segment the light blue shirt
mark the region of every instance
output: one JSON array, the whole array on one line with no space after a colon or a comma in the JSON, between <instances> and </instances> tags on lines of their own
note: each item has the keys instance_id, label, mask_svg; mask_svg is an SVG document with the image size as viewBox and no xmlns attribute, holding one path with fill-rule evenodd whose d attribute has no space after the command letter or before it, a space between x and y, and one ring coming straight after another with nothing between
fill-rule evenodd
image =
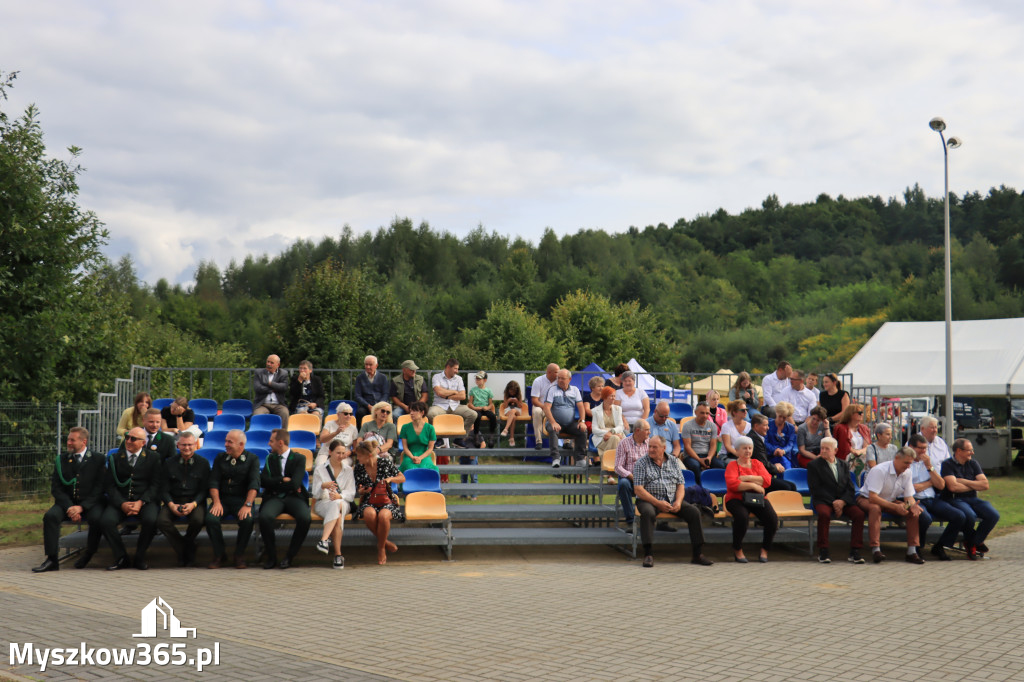
<instances>
[{"instance_id":1,"label":"light blue shirt","mask_svg":"<svg viewBox=\"0 0 1024 682\"><path fill-rule=\"evenodd\" d=\"M657 424L653 414L647 420L650 426L650 435L662 437L669 447L669 453L674 444L679 441L680 436L678 427L675 422L667 418L664 424Z\"/></svg>"}]
</instances>

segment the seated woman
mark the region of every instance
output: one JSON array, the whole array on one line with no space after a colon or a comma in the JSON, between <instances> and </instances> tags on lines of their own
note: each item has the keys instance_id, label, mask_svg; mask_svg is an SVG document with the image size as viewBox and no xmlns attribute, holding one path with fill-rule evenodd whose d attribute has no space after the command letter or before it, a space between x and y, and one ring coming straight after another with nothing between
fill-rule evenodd
<instances>
[{"instance_id":1,"label":"seated woman","mask_svg":"<svg viewBox=\"0 0 1024 682\"><path fill-rule=\"evenodd\" d=\"M746 420L747 416L746 403L742 400L732 400L727 407L730 419L721 426L720 435L722 444L728 458L733 459L738 457L735 445L735 440L748 434L751 428L751 423Z\"/></svg>"},{"instance_id":2,"label":"seated woman","mask_svg":"<svg viewBox=\"0 0 1024 682\"><path fill-rule=\"evenodd\" d=\"M517 381L512 380L508 382L504 390L503 401L500 406L498 414L506 423L500 435L508 438L508 447L515 447L515 431L518 417L527 415L528 411L522 396L522 389Z\"/></svg>"},{"instance_id":3,"label":"seated woman","mask_svg":"<svg viewBox=\"0 0 1024 682\"><path fill-rule=\"evenodd\" d=\"M725 472L727 491L725 498L725 507L733 517L732 530L732 546L734 553L734 560L738 563L748 563L742 549L742 542L748 529L750 513L756 516L763 527L763 539L761 544L759 562L768 563L768 553L778 526L778 519L770 504L764 496L766 489L770 487L772 478L761 462L752 459L753 449L753 441L745 436L741 436L733 442L738 454L737 459L728 463ZM755 495L744 495L751 492Z\"/></svg>"},{"instance_id":4,"label":"seated woman","mask_svg":"<svg viewBox=\"0 0 1024 682\"><path fill-rule=\"evenodd\" d=\"M709 406L709 417L716 425L720 435L721 428L729 418L727 407L721 407L720 402L721 396L716 390L712 389L707 392L705 399Z\"/></svg>"},{"instance_id":5,"label":"seated woman","mask_svg":"<svg viewBox=\"0 0 1024 682\"><path fill-rule=\"evenodd\" d=\"M149 393L141 392L134 397L133 405L125 409L120 418L116 428L116 432L119 439L123 439L126 432L135 427L144 428L144 421L145 413L152 407L152 400Z\"/></svg>"},{"instance_id":6,"label":"seated woman","mask_svg":"<svg viewBox=\"0 0 1024 682\"><path fill-rule=\"evenodd\" d=\"M357 444L369 439L376 440L382 453L389 454L396 462L398 458L397 445L398 434L397 429L391 418L392 409L390 403L382 401L375 404L371 409L372 419L362 424L358 433Z\"/></svg>"},{"instance_id":7,"label":"seated woman","mask_svg":"<svg viewBox=\"0 0 1024 682\"><path fill-rule=\"evenodd\" d=\"M864 462L865 454L868 446L871 442L871 431L863 422L864 414L864 406L859 404L850 404L839 416L832 435L837 441L837 457L846 461L849 469L857 475L867 468Z\"/></svg>"},{"instance_id":8,"label":"seated woman","mask_svg":"<svg viewBox=\"0 0 1024 682\"><path fill-rule=\"evenodd\" d=\"M891 442L892 438L892 429L891 424L884 422L879 422L875 427L875 443L870 444L866 449L865 453L866 463L868 468L872 468L877 465L894 459L897 451L896 445Z\"/></svg>"},{"instance_id":9,"label":"seated woman","mask_svg":"<svg viewBox=\"0 0 1024 682\"><path fill-rule=\"evenodd\" d=\"M388 537L392 523L404 521L404 514L391 488L391 483L403 483L406 477L394 464L390 457L379 457L376 442L368 440L357 445L355 450L357 462L353 471L358 493L363 496L355 517L363 519L367 527L377 539L378 565L384 565L387 561L387 552L395 553L399 549Z\"/></svg>"},{"instance_id":10,"label":"seated woman","mask_svg":"<svg viewBox=\"0 0 1024 682\"><path fill-rule=\"evenodd\" d=\"M327 461L330 447L333 441L341 441L346 448L350 448L358 436L358 432L355 422L352 405L346 403L340 403L336 409L337 419L325 422L324 427L319 435L320 447L313 467L320 467Z\"/></svg>"},{"instance_id":11,"label":"seated woman","mask_svg":"<svg viewBox=\"0 0 1024 682\"><path fill-rule=\"evenodd\" d=\"M633 424L638 419L647 419L650 415L650 405L647 393L638 389L635 376L630 370L621 374L622 388L616 392L616 402L622 409L622 416L626 423Z\"/></svg>"},{"instance_id":12,"label":"seated woman","mask_svg":"<svg viewBox=\"0 0 1024 682\"><path fill-rule=\"evenodd\" d=\"M313 512L323 519L322 536L316 546L318 551L327 554L330 550L330 541L334 546L333 568L344 569L344 559L341 553L342 536L345 516L350 513L356 490L354 473L350 458L351 452L341 440L335 440L328 444L329 459L321 465L314 467L310 491L313 498Z\"/></svg>"},{"instance_id":13,"label":"seated woman","mask_svg":"<svg viewBox=\"0 0 1024 682\"><path fill-rule=\"evenodd\" d=\"M812 408L806 421L799 426L797 430L798 456L798 466L806 468L808 463L820 455L820 443L823 438L831 436L826 410L819 405Z\"/></svg>"},{"instance_id":14,"label":"seated woman","mask_svg":"<svg viewBox=\"0 0 1024 682\"><path fill-rule=\"evenodd\" d=\"M434 428L426 419L427 407L423 401L416 401L409 406L411 421L403 426L399 435L402 441L403 449L403 455L400 468L402 472L412 468L421 468L438 470L434 448L437 437Z\"/></svg>"},{"instance_id":15,"label":"seated woman","mask_svg":"<svg viewBox=\"0 0 1024 682\"><path fill-rule=\"evenodd\" d=\"M601 389L602 403L593 410L593 429L592 442L597 449L599 456L603 455L605 451L616 449L621 439L628 434L628 428L623 419L621 407L615 404L616 390L609 386L605 386Z\"/></svg>"},{"instance_id":16,"label":"seated woman","mask_svg":"<svg viewBox=\"0 0 1024 682\"><path fill-rule=\"evenodd\" d=\"M198 439L203 437L202 431L195 424L195 415L193 410L188 407L188 400L183 397L179 397L161 410L161 430L174 436L176 440L185 431L191 433Z\"/></svg>"},{"instance_id":17,"label":"seated woman","mask_svg":"<svg viewBox=\"0 0 1024 682\"><path fill-rule=\"evenodd\" d=\"M588 383L590 391L583 395L586 418L586 425L588 432L592 434L593 416L594 411L600 408L603 402L602 391L605 385L605 381L603 377L599 376L595 376L590 379Z\"/></svg>"},{"instance_id":18,"label":"seated woman","mask_svg":"<svg viewBox=\"0 0 1024 682\"><path fill-rule=\"evenodd\" d=\"M780 464L786 469L792 468L798 452L798 446L795 426L789 421L794 411L793 405L785 401L780 401L775 406L776 418L770 422L768 432L764 439L769 461L774 464Z\"/></svg>"},{"instance_id":19,"label":"seated woman","mask_svg":"<svg viewBox=\"0 0 1024 682\"><path fill-rule=\"evenodd\" d=\"M729 401L741 400L745 401L748 417L749 418L756 414L760 414L759 408L760 403L757 391L753 384L749 373L742 371L737 375L737 380L733 385L729 392Z\"/></svg>"}]
</instances>

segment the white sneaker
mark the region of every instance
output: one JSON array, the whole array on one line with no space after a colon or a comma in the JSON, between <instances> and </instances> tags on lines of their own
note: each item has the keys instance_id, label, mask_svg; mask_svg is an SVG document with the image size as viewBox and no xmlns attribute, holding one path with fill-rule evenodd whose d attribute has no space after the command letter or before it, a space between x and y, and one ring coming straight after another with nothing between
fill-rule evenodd
<instances>
[{"instance_id":1,"label":"white sneaker","mask_svg":"<svg viewBox=\"0 0 1024 682\"><path fill-rule=\"evenodd\" d=\"M317 550L322 553L327 554L329 551L330 546L327 540L321 540L317 542L316 547Z\"/></svg>"},{"instance_id":2,"label":"white sneaker","mask_svg":"<svg viewBox=\"0 0 1024 682\"><path fill-rule=\"evenodd\" d=\"M333 566L334 569L344 569L344 557L339 555L334 557Z\"/></svg>"},{"instance_id":3,"label":"white sneaker","mask_svg":"<svg viewBox=\"0 0 1024 682\"><path fill-rule=\"evenodd\" d=\"M560 468L561 461L561 457L553 457L552 462L552 468Z\"/></svg>"}]
</instances>

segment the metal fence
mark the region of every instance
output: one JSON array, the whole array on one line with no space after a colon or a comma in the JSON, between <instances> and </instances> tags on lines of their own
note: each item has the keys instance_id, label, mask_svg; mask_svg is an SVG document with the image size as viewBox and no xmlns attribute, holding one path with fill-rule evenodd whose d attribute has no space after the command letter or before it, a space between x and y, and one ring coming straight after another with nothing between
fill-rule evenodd
<instances>
[{"instance_id":1,"label":"metal fence","mask_svg":"<svg viewBox=\"0 0 1024 682\"><path fill-rule=\"evenodd\" d=\"M80 407L64 404L38 404L26 402L0 403L0 500L19 499L49 494L50 479L56 454L65 450L64 440L67 429L76 424L76 413Z\"/></svg>"}]
</instances>

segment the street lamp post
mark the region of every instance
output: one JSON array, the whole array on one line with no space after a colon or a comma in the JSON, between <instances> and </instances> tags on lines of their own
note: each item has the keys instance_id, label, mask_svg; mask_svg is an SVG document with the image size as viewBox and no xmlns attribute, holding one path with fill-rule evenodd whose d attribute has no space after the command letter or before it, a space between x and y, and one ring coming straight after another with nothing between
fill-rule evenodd
<instances>
[{"instance_id":1,"label":"street lamp post","mask_svg":"<svg viewBox=\"0 0 1024 682\"><path fill-rule=\"evenodd\" d=\"M943 436L948 444L952 444L954 432L953 403L952 335L951 273L950 238L950 215L948 165L948 149L959 148L963 142L959 138L954 136L946 140L944 134L946 124L942 118L936 116L929 123L931 129L939 133L944 155L944 241L945 263L945 346L946 378L945 417Z\"/></svg>"}]
</instances>

